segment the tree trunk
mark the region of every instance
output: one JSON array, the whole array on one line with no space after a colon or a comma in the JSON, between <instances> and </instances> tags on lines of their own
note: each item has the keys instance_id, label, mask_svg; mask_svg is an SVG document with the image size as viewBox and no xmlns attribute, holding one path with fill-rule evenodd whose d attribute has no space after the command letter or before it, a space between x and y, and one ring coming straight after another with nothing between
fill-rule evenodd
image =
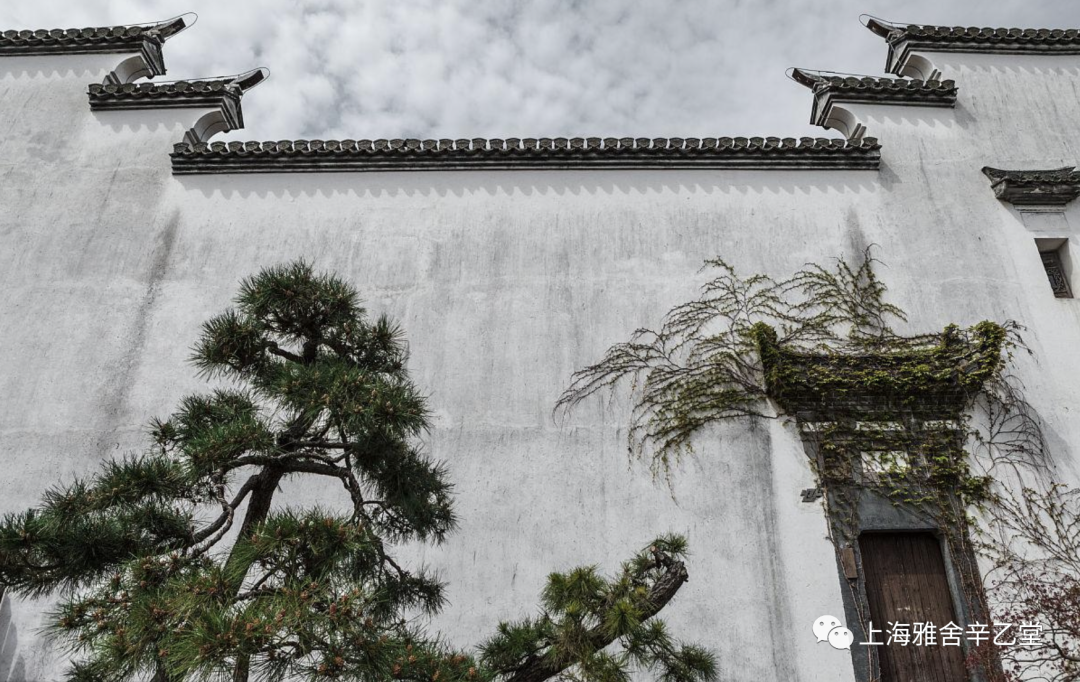
<instances>
[{"instance_id":1,"label":"tree trunk","mask_svg":"<svg viewBox=\"0 0 1080 682\"><path fill-rule=\"evenodd\" d=\"M266 519L270 511L272 500L278 485L285 472L283 469L266 467L257 476L257 481L253 489L249 500L244 519L239 530L238 539L250 537L255 527ZM229 562L235 561L231 555Z\"/></svg>"},{"instance_id":2,"label":"tree trunk","mask_svg":"<svg viewBox=\"0 0 1080 682\"><path fill-rule=\"evenodd\" d=\"M252 535L255 528L267 518L276 489L285 472L281 469L269 468L263 469L257 476L258 480L252 491L243 522L240 528L237 542ZM237 659L232 682L248 682L250 666L250 655L240 655ZM235 544L234 549L227 562L227 571L236 570L240 576L234 588L237 593L241 589L249 567L236 565Z\"/></svg>"},{"instance_id":3,"label":"tree trunk","mask_svg":"<svg viewBox=\"0 0 1080 682\"><path fill-rule=\"evenodd\" d=\"M258 475L259 480L253 489L237 539L250 537L255 527L264 521L269 513L273 497L280 481L287 471L283 468L265 467ZM294 443L312 426L312 418L298 417L278 438L278 447L285 452L295 451ZM238 655L232 682L248 682L250 671L250 655ZM237 570L241 576L235 586L236 593L240 591L249 567L236 565L235 551L226 564L227 568ZM317 343L309 341L304 344L304 364L314 361L318 347Z\"/></svg>"}]
</instances>

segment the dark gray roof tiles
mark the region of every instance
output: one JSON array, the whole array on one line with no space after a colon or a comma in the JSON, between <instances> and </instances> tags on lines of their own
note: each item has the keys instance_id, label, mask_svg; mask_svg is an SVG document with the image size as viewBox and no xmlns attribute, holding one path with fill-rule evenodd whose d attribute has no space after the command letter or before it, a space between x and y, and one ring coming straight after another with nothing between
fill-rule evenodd
<instances>
[{"instance_id":1,"label":"dark gray roof tiles","mask_svg":"<svg viewBox=\"0 0 1080 682\"><path fill-rule=\"evenodd\" d=\"M991 187L998 199L1017 205L1063 206L1080 196L1080 172L1073 167L1044 170L1003 170L985 166L981 171L991 179Z\"/></svg>"},{"instance_id":2,"label":"dark gray roof tiles","mask_svg":"<svg viewBox=\"0 0 1080 682\"><path fill-rule=\"evenodd\" d=\"M792 76L796 81L811 88L815 94L831 94L846 101L857 100L879 101L883 103L910 104L925 104L945 106L951 106L955 103L957 87L954 81L950 80L939 81L935 80L926 81L913 79L847 75L825 74L804 69L793 69Z\"/></svg>"},{"instance_id":3,"label":"dark gray roof tiles","mask_svg":"<svg viewBox=\"0 0 1080 682\"><path fill-rule=\"evenodd\" d=\"M161 53L164 42L193 23L193 15L188 14L164 21L150 24L93 28L71 29L8 30L0 31L0 56L28 56L103 53L137 53L142 55L151 75L160 75L165 73L164 61Z\"/></svg>"},{"instance_id":4,"label":"dark gray roof tiles","mask_svg":"<svg viewBox=\"0 0 1080 682\"><path fill-rule=\"evenodd\" d=\"M255 142L176 143L172 156L174 174L431 170L604 169L878 169L881 147L873 137L855 141L820 138L613 138L533 138L433 140L404 139Z\"/></svg>"},{"instance_id":5,"label":"dark gray roof tiles","mask_svg":"<svg viewBox=\"0 0 1080 682\"><path fill-rule=\"evenodd\" d=\"M188 26L185 16L153 24L75 29L3 30L0 34L0 54L19 55L39 55L69 53L121 53L136 50L147 40L163 42Z\"/></svg>"},{"instance_id":6,"label":"dark gray roof tiles","mask_svg":"<svg viewBox=\"0 0 1080 682\"><path fill-rule=\"evenodd\" d=\"M887 70L896 74L909 53L913 51L942 52L978 52L1026 54L1080 54L1080 29L1035 29L958 27L906 24L898 24L871 17L866 20L866 27L885 39L889 46Z\"/></svg>"},{"instance_id":7,"label":"dark gray roof tiles","mask_svg":"<svg viewBox=\"0 0 1080 682\"><path fill-rule=\"evenodd\" d=\"M967 45L974 51L1011 51L1019 49L1032 49L1039 51L1080 48L1080 29L1036 29L956 27L925 25L902 25L871 18L866 25L870 30L892 42L903 40L916 40L929 45L936 43L947 49L953 49L961 45Z\"/></svg>"},{"instance_id":8,"label":"dark gray roof tiles","mask_svg":"<svg viewBox=\"0 0 1080 682\"><path fill-rule=\"evenodd\" d=\"M149 108L182 108L223 106L225 99L237 104L245 91L257 85L267 77L268 71L264 69L257 69L247 73L223 78L117 84L110 83L92 84L87 88L91 110Z\"/></svg>"},{"instance_id":9,"label":"dark gray roof tiles","mask_svg":"<svg viewBox=\"0 0 1080 682\"><path fill-rule=\"evenodd\" d=\"M834 74L795 68L790 73L793 80L811 89L815 98L811 118L812 123L822 125L828 113L828 105L834 102L861 102L877 104L919 106L950 107L955 105L958 89L954 81L922 80Z\"/></svg>"},{"instance_id":10,"label":"dark gray roof tiles","mask_svg":"<svg viewBox=\"0 0 1080 682\"><path fill-rule=\"evenodd\" d=\"M171 152L174 173L324 172L329 171L516 169L830 169L846 170L878 169L881 148L873 137L856 140L813 138L560 138L423 140L413 139L320 141L294 140L263 142L203 142L189 136ZM0 55L32 55L141 52L153 76L164 72L160 45L190 24L185 16L148 25L61 30L9 31L0 32ZM120 83L116 77L88 87L89 103L94 110L175 107L221 107L231 130L242 125L238 106L244 91L266 77L262 69L241 76L160 83ZM822 93L910 102L941 102L956 94L952 83L893 82L888 79L829 79L814 84Z\"/></svg>"}]
</instances>

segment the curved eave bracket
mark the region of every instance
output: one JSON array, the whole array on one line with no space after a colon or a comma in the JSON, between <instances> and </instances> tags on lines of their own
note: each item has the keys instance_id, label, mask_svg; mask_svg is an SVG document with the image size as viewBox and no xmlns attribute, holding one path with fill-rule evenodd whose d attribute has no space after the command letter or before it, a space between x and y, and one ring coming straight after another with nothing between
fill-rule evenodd
<instances>
[{"instance_id":1,"label":"curved eave bracket","mask_svg":"<svg viewBox=\"0 0 1080 682\"><path fill-rule=\"evenodd\" d=\"M888 46L885 68L886 73L928 80L939 78L940 74L935 68L925 69L925 65L917 64L912 69L908 69L905 63L910 56L905 38L905 25L887 21L864 13L860 18L860 22L868 29L880 37L884 38Z\"/></svg>"},{"instance_id":2,"label":"curved eave bracket","mask_svg":"<svg viewBox=\"0 0 1080 682\"><path fill-rule=\"evenodd\" d=\"M908 79L898 79L820 71L792 67L788 72L788 77L811 90L814 96L810 122L828 129L836 129L851 139L857 139L866 133L866 125L859 122L850 108L841 108L838 104L845 103L907 106L954 107L958 89L953 81L927 81Z\"/></svg>"},{"instance_id":3,"label":"curved eave bracket","mask_svg":"<svg viewBox=\"0 0 1080 682\"><path fill-rule=\"evenodd\" d=\"M204 142L211 136L219 132L243 128L241 100L245 93L269 77L269 71L264 66L241 74L204 79L163 82L91 84L88 89L90 108L94 111L180 108L213 110L201 118L185 137L185 141Z\"/></svg>"}]
</instances>

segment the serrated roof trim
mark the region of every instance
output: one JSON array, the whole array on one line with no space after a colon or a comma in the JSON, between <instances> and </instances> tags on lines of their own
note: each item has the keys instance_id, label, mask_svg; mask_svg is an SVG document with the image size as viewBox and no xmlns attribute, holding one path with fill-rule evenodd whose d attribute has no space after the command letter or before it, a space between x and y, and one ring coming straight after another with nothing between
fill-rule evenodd
<instances>
[{"instance_id":1,"label":"serrated roof trim","mask_svg":"<svg viewBox=\"0 0 1080 682\"><path fill-rule=\"evenodd\" d=\"M875 18L868 18L866 27L885 39L889 46L886 71L897 74L910 53L916 51L937 52L1004 53L1050 55L1071 55L1080 54L1080 29L1038 29L957 27L910 24L898 24Z\"/></svg>"},{"instance_id":2,"label":"serrated roof trim","mask_svg":"<svg viewBox=\"0 0 1080 682\"><path fill-rule=\"evenodd\" d=\"M853 143L842 139L812 138L612 138L435 139L320 140L287 140L276 142L176 143L172 156L174 174L434 170L614 169L732 169L877 169L880 158L880 145L871 137Z\"/></svg>"},{"instance_id":3,"label":"serrated roof trim","mask_svg":"<svg viewBox=\"0 0 1080 682\"><path fill-rule=\"evenodd\" d=\"M164 108L238 107L241 99L245 92L265 80L269 71L265 69L255 69L244 74L208 79L181 80L170 82L149 82L118 84L112 83L92 84L87 87L91 110Z\"/></svg>"},{"instance_id":4,"label":"serrated roof trim","mask_svg":"<svg viewBox=\"0 0 1080 682\"><path fill-rule=\"evenodd\" d=\"M823 126L829 115L829 107L835 102L855 102L891 105L946 107L955 107L958 89L954 81L950 80L939 81L935 80L926 81L914 79L832 74L796 68L791 70L791 79L811 89L814 97L810 123Z\"/></svg>"},{"instance_id":5,"label":"serrated roof trim","mask_svg":"<svg viewBox=\"0 0 1080 682\"><path fill-rule=\"evenodd\" d=\"M188 14L167 20L148 24L107 27L72 29L0 30L0 56L40 56L70 54L114 54L140 53L153 75L161 75L166 72L160 49L165 41L189 26Z\"/></svg>"}]
</instances>

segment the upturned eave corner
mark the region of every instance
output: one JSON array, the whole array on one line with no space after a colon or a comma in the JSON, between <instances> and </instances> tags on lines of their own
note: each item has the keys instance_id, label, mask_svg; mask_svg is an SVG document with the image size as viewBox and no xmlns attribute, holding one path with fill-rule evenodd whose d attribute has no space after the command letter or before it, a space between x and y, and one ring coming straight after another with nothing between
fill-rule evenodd
<instances>
[{"instance_id":1,"label":"upturned eave corner","mask_svg":"<svg viewBox=\"0 0 1080 682\"><path fill-rule=\"evenodd\" d=\"M990 180L991 187L997 199L1018 206L1031 206L1064 207L1080 195L1080 173L1073 166L1044 170L1006 170L989 167L983 167L982 171Z\"/></svg>"},{"instance_id":2,"label":"upturned eave corner","mask_svg":"<svg viewBox=\"0 0 1080 682\"><path fill-rule=\"evenodd\" d=\"M167 82L121 83L108 82L88 85L88 97L91 110L96 111L143 109L181 108L192 109L212 109L213 131L208 128L209 119L201 128L197 123L194 129L199 130L199 134L190 140L194 142L203 141L216 132L240 129L244 126L241 104L243 95L268 77L270 71L263 66L241 74L204 79L192 79Z\"/></svg>"},{"instance_id":3,"label":"upturned eave corner","mask_svg":"<svg viewBox=\"0 0 1080 682\"><path fill-rule=\"evenodd\" d=\"M755 325L753 335L762 364L768 396L791 414L803 416L829 414L833 418L840 415L865 418L901 407L908 412L938 418L957 418L971 397L980 390L999 365L1006 332L1002 325L983 321L965 332L951 325L937 335L929 335L918 343L898 344L894 347L864 352L809 352L783 347L773 326L762 323Z\"/></svg>"},{"instance_id":4,"label":"upturned eave corner","mask_svg":"<svg viewBox=\"0 0 1080 682\"><path fill-rule=\"evenodd\" d=\"M187 13L166 20L142 24L131 24L108 27L86 28L22 30L5 30L0 33L0 56L48 56L78 54L134 54L135 63L123 63L112 76L118 72L131 78L120 82L127 82L135 77L152 77L166 74L166 69L162 52L162 48L166 41L194 24L197 19L196 13Z\"/></svg>"},{"instance_id":5,"label":"upturned eave corner","mask_svg":"<svg viewBox=\"0 0 1080 682\"><path fill-rule=\"evenodd\" d=\"M1026 55L1080 55L1080 29L1040 29L1000 28L898 24L864 14L861 18L867 28L885 40L888 46L886 71L897 75L933 79L940 73L922 53L1004 53Z\"/></svg>"},{"instance_id":6,"label":"upturned eave corner","mask_svg":"<svg viewBox=\"0 0 1080 682\"><path fill-rule=\"evenodd\" d=\"M924 80L905 78L889 78L851 74L843 74L792 67L788 72L791 79L811 90L813 98L810 122L814 125L846 131L849 138L865 132L865 125L853 125L851 119L856 118L849 112L835 112L835 104L842 103L935 107L955 107L958 89L954 81Z\"/></svg>"}]
</instances>

